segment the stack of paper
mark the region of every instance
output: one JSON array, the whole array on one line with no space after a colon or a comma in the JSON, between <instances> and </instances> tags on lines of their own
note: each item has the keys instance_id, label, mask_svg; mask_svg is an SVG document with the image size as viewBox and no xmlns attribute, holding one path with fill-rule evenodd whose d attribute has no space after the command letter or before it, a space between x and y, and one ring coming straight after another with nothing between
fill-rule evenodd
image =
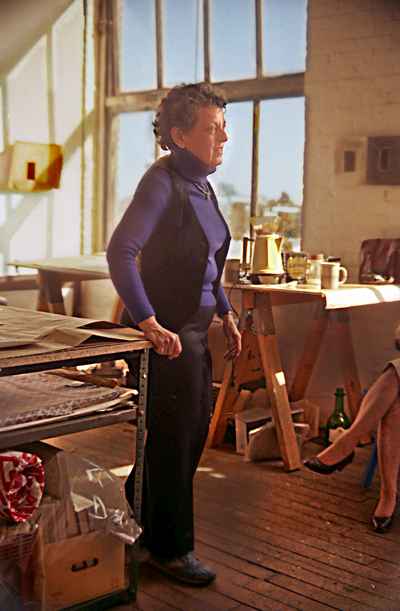
<instances>
[{"instance_id":1,"label":"stack of paper","mask_svg":"<svg viewBox=\"0 0 400 611\"><path fill-rule=\"evenodd\" d=\"M44 373L35 373L10 376L0 379L0 431L15 429L93 412L117 407L131 399L135 391L121 387L108 388Z\"/></svg>"}]
</instances>

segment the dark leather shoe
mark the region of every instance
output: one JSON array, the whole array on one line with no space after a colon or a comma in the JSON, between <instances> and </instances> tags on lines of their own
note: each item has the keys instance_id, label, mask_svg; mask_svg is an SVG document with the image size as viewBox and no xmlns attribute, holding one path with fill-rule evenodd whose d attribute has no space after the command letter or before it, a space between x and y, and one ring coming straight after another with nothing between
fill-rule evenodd
<instances>
[{"instance_id":1,"label":"dark leather shoe","mask_svg":"<svg viewBox=\"0 0 400 611\"><path fill-rule=\"evenodd\" d=\"M304 466L313 471L320 474L331 474L337 471L341 471L349 464L353 461L355 455L354 450L353 452L340 461L331 465L324 464L317 456L310 457L303 462Z\"/></svg>"},{"instance_id":2,"label":"dark leather shoe","mask_svg":"<svg viewBox=\"0 0 400 611\"><path fill-rule=\"evenodd\" d=\"M390 515L392 516L372 516L372 519L371 519L373 530L378 533L383 534L387 532L390 528L393 522L394 514Z\"/></svg>"},{"instance_id":3,"label":"dark leather shoe","mask_svg":"<svg viewBox=\"0 0 400 611\"><path fill-rule=\"evenodd\" d=\"M183 556L170 560L166 560L152 555L147 562L164 574L176 580L190 585L199 586L205 586L209 584L215 579L216 575L213 571L204 565L194 556L193 552L189 552Z\"/></svg>"}]
</instances>

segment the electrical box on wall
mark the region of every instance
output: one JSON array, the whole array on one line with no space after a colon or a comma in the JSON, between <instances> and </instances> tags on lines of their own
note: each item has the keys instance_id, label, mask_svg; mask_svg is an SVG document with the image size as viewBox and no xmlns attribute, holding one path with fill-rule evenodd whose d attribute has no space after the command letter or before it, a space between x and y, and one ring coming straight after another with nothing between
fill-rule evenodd
<instances>
[{"instance_id":1,"label":"electrical box on wall","mask_svg":"<svg viewBox=\"0 0 400 611\"><path fill-rule=\"evenodd\" d=\"M381 136L379 137L369 137L367 149L367 184L382 185L400 185L400 136Z\"/></svg>"},{"instance_id":2,"label":"electrical box on wall","mask_svg":"<svg viewBox=\"0 0 400 611\"><path fill-rule=\"evenodd\" d=\"M60 183L63 159L61 146L56 144L47 144L17 141L14 145L9 146L0 156L0 191L6 191L29 192L44 191L59 187Z\"/></svg>"},{"instance_id":3,"label":"electrical box on wall","mask_svg":"<svg viewBox=\"0 0 400 611\"><path fill-rule=\"evenodd\" d=\"M367 137L350 137L340 140L337 144L335 150L335 170L336 178L343 187L354 187L365 183L366 179L366 161Z\"/></svg>"}]
</instances>

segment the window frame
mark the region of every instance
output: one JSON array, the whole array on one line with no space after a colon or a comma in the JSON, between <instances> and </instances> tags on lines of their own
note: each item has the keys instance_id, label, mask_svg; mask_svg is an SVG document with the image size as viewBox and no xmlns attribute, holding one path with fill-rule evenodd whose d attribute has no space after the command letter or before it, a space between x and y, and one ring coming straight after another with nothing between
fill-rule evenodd
<instances>
[{"instance_id":1,"label":"window frame","mask_svg":"<svg viewBox=\"0 0 400 611\"><path fill-rule=\"evenodd\" d=\"M155 111L163 97L168 93L169 88L165 87L163 69L164 64L163 51L163 0L155 0L157 83L157 88L145 91L120 91L120 26L122 18L122 0L96 0L96 19L95 38L96 60L96 80L97 130L96 179L97 186L94 217L96 224L94 231L96 251L104 249L112 231L112 222L115 192L115 182L118 146L118 130L117 119L120 114L141 111ZM264 76L263 71L263 0L252 0L255 4L256 78L224 81L211 81L210 30L210 0L202 0L203 24L204 82L208 82L219 88L224 94L228 103L249 101L253 103L253 123L250 216L256 216L259 184L258 176L259 160L260 101L283 98L305 97L305 71L276 76ZM155 145L155 158L159 155Z\"/></svg>"}]
</instances>

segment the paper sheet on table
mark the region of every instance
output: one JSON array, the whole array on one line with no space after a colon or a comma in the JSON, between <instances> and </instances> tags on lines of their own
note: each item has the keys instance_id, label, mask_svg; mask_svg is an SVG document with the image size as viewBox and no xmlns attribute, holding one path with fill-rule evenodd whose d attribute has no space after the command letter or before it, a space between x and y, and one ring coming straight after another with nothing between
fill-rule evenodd
<instances>
[{"instance_id":1,"label":"paper sheet on table","mask_svg":"<svg viewBox=\"0 0 400 611\"><path fill-rule=\"evenodd\" d=\"M106 321L66 316L28 310L6 306L0 306L0 358L15 356L24 356L55 351L77 346L85 342L98 340L102 341L113 340L140 341L144 339L143 334L139 331Z\"/></svg>"}]
</instances>

